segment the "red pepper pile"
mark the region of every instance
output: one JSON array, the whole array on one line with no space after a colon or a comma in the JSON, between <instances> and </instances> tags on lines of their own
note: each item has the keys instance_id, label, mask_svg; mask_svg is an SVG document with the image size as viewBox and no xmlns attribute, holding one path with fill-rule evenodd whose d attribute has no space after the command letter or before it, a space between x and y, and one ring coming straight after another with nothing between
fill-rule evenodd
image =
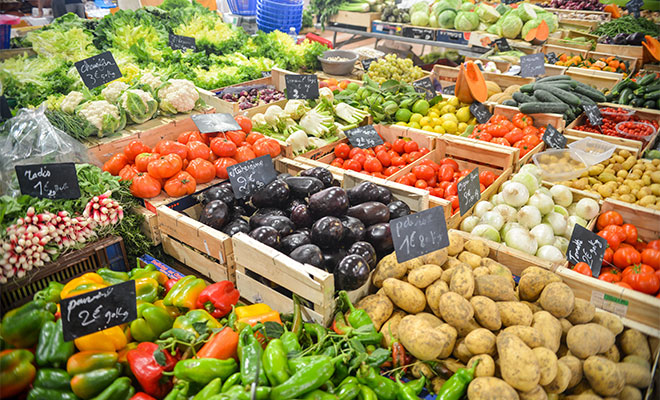
<instances>
[{"instance_id":1,"label":"red pepper pile","mask_svg":"<svg viewBox=\"0 0 660 400\"><path fill-rule=\"evenodd\" d=\"M660 239L646 243L639 239L636 227L631 224L624 223L622 216L617 211L606 211L599 216L597 222L598 235L606 239L609 247L606 249L601 271L598 279L609 282L619 286L652 295L660 298ZM591 271L587 263L577 263L573 269L577 272L591 276Z\"/></svg>"},{"instance_id":2,"label":"red pepper pile","mask_svg":"<svg viewBox=\"0 0 660 400\"><path fill-rule=\"evenodd\" d=\"M336 146L334 150L335 159L331 163L332 166L364 173L384 179L394 174L407 165L415 161L430 152L428 148L421 147L415 142L409 139L403 139L399 138L393 142L384 142L384 144L368 149L364 149L353 147L346 143L341 143Z\"/></svg>"},{"instance_id":3,"label":"red pepper pile","mask_svg":"<svg viewBox=\"0 0 660 400\"><path fill-rule=\"evenodd\" d=\"M653 125L656 130L658 129L658 125L657 121L651 120L644 120L634 115L628 115L630 110L622 108L616 108L609 107L605 108L601 108L600 110L603 117L602 120L603 122L599 130L599 127L591 125L587 120L585 125L580 125L573 128L577 130L594 133L601 133L609 136L622 137L617 131L615 127L619 122L628 121L643 122ZM637 136L645 136L643 135L637 135L633 130L629 134ZM648 131L647 135L652 132Z\"/></svg>"},{"instance_id":4,"label":"red pepper pile","mask_svg":"<svg viewBox=\"0 0 660 400\"><path fill-rule=\"evenodd\" d=\"M487 124L480 124L475 127L473 131L468 137L506 146L520 148L520 157L522 157L542 142L542 136L545 131L545 127L537 128L533 125L533 118L522 113L517 113L510 122L504 115L493 115Z\"/></svg>"}]
</instances>

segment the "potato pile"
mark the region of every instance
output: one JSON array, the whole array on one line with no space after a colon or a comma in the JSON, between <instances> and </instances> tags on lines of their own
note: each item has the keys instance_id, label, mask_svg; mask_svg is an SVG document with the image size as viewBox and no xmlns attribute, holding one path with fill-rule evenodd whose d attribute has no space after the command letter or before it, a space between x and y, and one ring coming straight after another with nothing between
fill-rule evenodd
<instances>
[{"instance_id":1,"label":"potato pile","mask_svg":"<svg viewBox=\"0 0 660 400\"><path fill-rule=\"evenodd\" d=\"M629 203L634 203L644 207L660 210L660 159L652 160L638 160L627 150L619 150L610 159L591 167L580 178L570 181L560 183L570 187L595 193L604 198L611 198Z\"/></svg>"},{"instance_id":2,"label":"potato pile","mask_svg":"<svg viewBox=\"0 0 660 400\"><path fill-rule=\"evenodd\" d=\"M373 284L381 290L360 300L358 307L367 311L376 326L384 334L383 345L387 346L396 338L417 360L442 360L442 364L452 372L466 366L470 367L478 360L474 379L468 389L468 399L540 399L557 398L560 393L567 399L642 399L642 392L651 382L650 364L652 357L647 337L634 329L625 329L617 316L596 310L588 301L575 298L573 292L557 275L540 267L530 266L524 270L517 287L509 269L488 257L490 249L480 240L465 241L457 232L449 232L450 246L438 252L402 263L397 262L394 254L387 256L378 263L373 275ZM434 375L427 364L416 363L412 372L417 376L423 374L430 378L435 389L439 390L444 380Z\"/></svg>"}]
</instances>

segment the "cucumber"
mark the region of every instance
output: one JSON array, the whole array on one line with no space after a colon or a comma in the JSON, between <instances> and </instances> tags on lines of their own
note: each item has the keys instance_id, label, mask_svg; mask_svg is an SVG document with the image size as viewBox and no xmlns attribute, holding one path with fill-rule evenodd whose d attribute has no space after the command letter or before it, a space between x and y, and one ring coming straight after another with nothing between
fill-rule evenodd
<instances>
[{"instance_id":1,"label":"cucumber","mask_svg":"<svg viewBox=\"0 0 660 400\"><path fill-rule=\"evenodd\" d=\"M642 78L637 81L637 83L641 86L645 86L650 84L654 80L655 76L655 74L647 74Z\"/></svg>"},{"instance_id":2,"label":"cucumber","mask_svg":"<svg viewBox=\"0 0 660 400\"><path fill-rule=\"evenodd\" d=\"M550 76L541 78L536 80L536 83L542 83L558 81L569 81L573 79L570 76L566 75L556 75L554 76Z\"/></svg>"},{"instance_id":3,"label":"cucumber","mask_svg":"<svg viewBox=\"0 0 660 400\"><path fill-rule=\"evenodd\" d=\"M649 100L655 100L660 99L660 90L657 90L652 92L644 94L644 99Z\"/></svg>"},{"instance_id":4,"label":"cucumber","mask_svg":"<svg viewBox=\"0 0 660 400\"><path fill-rule=\"evenodd\" d=\"M531 84L526 84L522 86L521 86L519 90L524 93L532 93L533 91L534 83L529 83Z\"/></svg>"},{"instance_id":5,"label":"cucumber","mask_svg":"<svg viewBox=\"0 0 660 400\"><path fill-rule=\"evenodd\" d=\"M551 82L544 85L552 85L552 87L561 89L562 90L569 92L572 92L574 88L567 84L563 84L559 82Z\"/></svg>"},{"instance_id":6,"label":"cucumber","mask_svg":"<svg viewBox=\"0 0 660 400\"><path fill-rule=\"evenodd\" d=\"M621 91L621 93L618 99L618 104L627 105L628 103L628 96L632 94L633 95L634 95L633 90L630 88L626 88Z\"/></svg>"},{"instance_id":7,"label":"cucumber","mask_svg":"<svg viewBox=\"0 0 660 400\"><path fill-rule=\"evenodd\" d=\"M512 99L508 99L502 102L503 105L517 107L518 105L517 101Z\"/></svg>"},{"instance_id":8,"label":"cucumber","mask_svg":"<svg viewBox=\"0 0 660 400\"><path fill-rule=\"evenodd\" d=\"M514 100L518 103L536 102L535 98L522 92L515 92L512 96Z\"/></svg>"},{"instance_id":9,"label":"cucumber","mask_svg":"<svg viewBox=\"0 0 660 400\"><path fill-rule=\"evenodd\" d=\"M646 100L642 97L641 96L639 97L634 97L629 103L631 106L636 107L642 107ZM652 100L647 100L650 101L654 101Z\"/></svg>"},{"instance_id":10,"label":"cucumber","mask_svg":"<svg viewBox=\"0 0 660 400\"><path fill-rule=\"evenodd\" d=\"M563 114L564 115L564 119L568 120L566 121L571 121L575 119L576 117L575 113L570 109Z\"/></svg>"},{"instance_id":11,"label":"cucumber","mask_svg":"<svg viewBox=\"0 0 660 400\"><path fill-rule=\"evenodd\" d=\"M553 103L561 103L562 101L558 98L549 92L545 90L541 89L538 89L534 91L534 97L539 100L538 101L542 102Z\"/></svg>"},{"instance_id":12,"label":"cucumber","mask_svg":"<svg viewBox=\"0 0 660 400\"><path fill-rule=\"evenodd\" d=\"M520 112L525 114L548 113L553 113L562 114L566 112L569 108L567 104L561 103L553 103L533 102L528 103L524 103L519 106Z\"/></svg>"},{"instance_id":13,"label":"cucumber","mask_svg":"<svg viewBox=\"0 0 660 400\"><path fill-rule=\"evenodd\" d=\"M579 106L581 103L580 99L572 93L561 89L556 86L558 85L551 85L547 84L545 85L541 84L537 84L533 87L536 89L540 89L545 90L549 92L558 98L563 102L567 104L575 106Z\"/></svg>"},{"instance_id":14,"label":"cucumber","mask_svg":"<svg viewBox=\"0 0 660 400\"><path fill-rule=\"evenodd\" d=\"M594 105L597 103L594 101L589 97L580 93L576 92L575 95L581 100L582 104L589 104Z\"/></svg>"},{"instance_id":15,"label":"cucumber","mask_svg":"<svg viewBox=\"0 0 660 400\"><path fill-rule=\"evenodd\" d=\"M584 84L578 83L578 85L574 88L574 92L581 94L588 97L595 102L603 102L607 100L604 94Z\"/></svg>"}]
</instances>

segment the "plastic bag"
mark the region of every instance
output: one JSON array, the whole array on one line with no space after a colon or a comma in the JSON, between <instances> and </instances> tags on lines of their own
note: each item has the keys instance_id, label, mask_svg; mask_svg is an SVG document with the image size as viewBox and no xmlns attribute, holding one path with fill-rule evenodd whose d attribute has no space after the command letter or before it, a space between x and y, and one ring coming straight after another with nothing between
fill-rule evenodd
<instances>
[{"instance_id":1,"label":"plastic bag","mask_svg":"<svg viewBox=\"0 0 660 400\"><path fill-rule=\"evenodd\" d=\"M21 195L15 175L15 165L59 163L63 162L90 163L87 147L80 143L52 125L45 115L45 106L33 109L20 109L16 116L6 121L0 128L0 189L0 196L5 194L14 196Z\"/></svg>"}]
</instances>

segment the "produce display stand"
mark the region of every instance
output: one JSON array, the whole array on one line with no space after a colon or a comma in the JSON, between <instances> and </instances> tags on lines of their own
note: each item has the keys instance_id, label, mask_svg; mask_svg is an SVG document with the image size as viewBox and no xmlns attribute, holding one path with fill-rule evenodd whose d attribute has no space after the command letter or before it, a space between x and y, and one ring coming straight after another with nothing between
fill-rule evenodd
<instances>
[{"instance_id":1,"label":"produce display stand","mask_svg":"<svg viewBox=\"0 0 660 400\"><path fill-rule=\"evenodd\" d=\"M338 11L335 15L331 16L328 21L328 27L344 27L361 31L371 32L373 21L380 20L381 12L360 12Z\"/></svg>"},{"instance_id":2,"label":"produce display stand","mask_svg":"<svg viewBox=\"0 0 660 400\"><path fill-rule=\"evenodd\" d=\"M639 330L648 335L660 338L660 299L637 291L620 287L611 283L577 273L565 266L563 266L556 271L572 289L576 297L589 301L598 308L611 312L620 316L624 324ZM622 216L625 223L633 224L637 229L639 238L645 241L650 241L660 238L660 211L650 209L606 198L602 205L601 212L616 211Z\"/></svg>"},{"instance_id":3,"label":"produce display stand","mask_svg":"<svg viewBox=\"0 0 660 400\"><path fill-rule=\"evenodd\" d=\"M104 268L120 271L128 271L129 267L123 240L120 236L109 236L87 244L81 249L65 252L55 261L33 270L23 277L13 279L4 284L0 284L1 302L0 310L4 313L29 301L36 292L45 288L52 281L64 283L78 276Z\"/></svg>"},{"instance_id":4,"label":"produce display stand","mask_svg":"<svg viewBox=\"0 0 660 400\"><path fill-rule=\"evenodd\" d=\"M630 69L628 72L628 75L634 75L634 73L637 69L637 59L633 57L629 57L624 55L613 54L601 52L594 51L590 51L586 57L593 58L599 58L603 57L605 58L609 57L614 56L618 59L627 62Z\"/></svg>"}]
</instances>

